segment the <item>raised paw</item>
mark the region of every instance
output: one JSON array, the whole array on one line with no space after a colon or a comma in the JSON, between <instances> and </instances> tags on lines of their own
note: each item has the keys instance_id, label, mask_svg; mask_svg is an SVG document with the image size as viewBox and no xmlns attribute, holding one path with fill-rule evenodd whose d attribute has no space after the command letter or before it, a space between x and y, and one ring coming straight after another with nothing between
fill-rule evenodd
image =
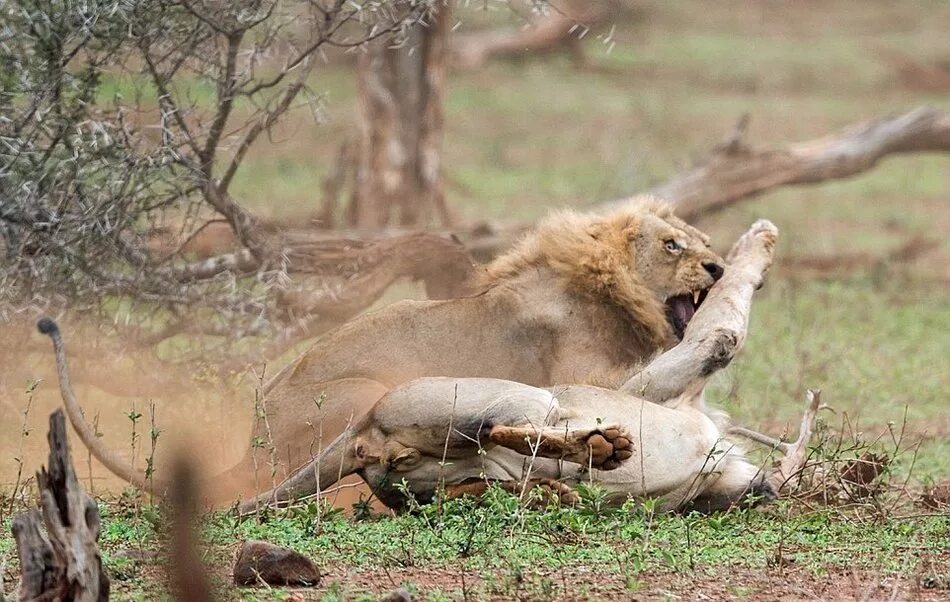
<instances>
[{"instance_id":1,"label":"raised paw","mask_svg":"<svg viewBox=\"0 0 950 602\"><path fill-rule=\"evenodd\" d=\"M760 280L755 285L761 286L761 279L772 263L774 247L778 236L778 228L769 220L759 219L736 242L726 257L726 261L729 266L728 270L748 269L759 276Z\"/></svg>"},{"instance_id":2,"label":"raised paw","mask_svg":"<svg viewBox=\"0 0 950 602\"><path fill-rule=\"evenodd\" d=\"M622 462L632 457L633 453L632 439L629 434L616 427L609 427L595 431L587 437L586 442L589 451L591 467L601 470L612 470L618 468Z\"/></svg>"}]
</instances>

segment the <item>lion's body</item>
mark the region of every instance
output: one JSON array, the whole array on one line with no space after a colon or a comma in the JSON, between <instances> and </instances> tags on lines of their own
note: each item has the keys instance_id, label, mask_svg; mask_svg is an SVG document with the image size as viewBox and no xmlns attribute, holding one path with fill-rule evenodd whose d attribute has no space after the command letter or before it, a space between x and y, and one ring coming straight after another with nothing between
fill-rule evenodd
<instances>
[{"instance_id":1,"label":"lion's body","mask_svg":"<svg viewBox=\"0 0 950 602\"><path fill-rule=\"evenodd\" d=\"M503 379L536 386L589 381L594 376L630 371L674 341L663 303L666 296L706 288L714 282L704 265L723 261L708 249L706 236L674 217L666 205L648 199L632 210L602 217L566 212L553 215L513 249L480 271L475 286L483 292L470 297L441 301L403 301L354 320L321 337L276 384L267 397L268 421L259 420L254 435L259 440L270 438L285 469L293 469L309 459L393 387L416 378L431 376L481 377ZM677 262L662 261L667 256L661 242L673 232L687 253ZM231 471L233 476L250 475L254 461L251 455ZM258 466L265 462L265 449L259 448Z\"/></svg>"},{"instance_id":2,"label":"lion's body","mask_svg":"<svg viewBox=\"0 0 950 602\"><path fill-rule=\"evenodd\" d=\"M324 336L296 362L291 372L267 395L268 425L281 453L292 468L309 459L315 432L322 426L324 446L353 419L362 416L388 389L412 379L427 376L474 376L504 379L538 386L586 380L592 372L629 368L658 351L630 339L628 323L615 313L570 294L552 296L548 274L530 274L472 297L447 301L403 301L363 317ZM314 399L322 399L319 409ZM306 415L311 425L300 419Z\"/></svg>"},{"instance_id":3,"label":"lion's body","mask_svg":"<svg viewBox=\"0 0 950 602\"><path fill-rule=\"evenodd\" d=\"M708 249L708 237L673 216L668 206L649 197L623 211L606 216L558 213L542 223L509 252L495 260L476 277L474 296L442 301L405 301L359 317L324 335L266 388L261 410L246 457L224 475L226 495L231 497L235 489L247 492L257 468L276 459L281 466L278 477L309 460L395 386L416 378L432 376L499 378L536 386L589 381L595 376L628 372L676 340L663 303L672 296L681 296L708 289L722 273L722 259ZM100 457L105 451L84 437L84 442ZM116 473L132 481L134 470L130 468ZM69 416L82 416L78 409Z\"/></svg>"}]
</instances>

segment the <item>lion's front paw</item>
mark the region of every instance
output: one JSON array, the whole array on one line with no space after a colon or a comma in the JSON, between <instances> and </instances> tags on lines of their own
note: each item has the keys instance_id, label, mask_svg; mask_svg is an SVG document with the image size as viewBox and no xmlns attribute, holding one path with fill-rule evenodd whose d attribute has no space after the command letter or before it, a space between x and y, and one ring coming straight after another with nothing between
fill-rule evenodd
<instances>
[{"instance_id":1,"label":"lion's front paw","mask_svg":"<svg viewBox=\"0 0 950 602\"><path fill-rule=\"evenodd\" d=\"M590 455L590 467L602 470L612 470L618 468L622 462L630 458L633 454L632 438L629 434L617 427L609 427L593 432L586 440Z\"/></svg>"}]
</instances>

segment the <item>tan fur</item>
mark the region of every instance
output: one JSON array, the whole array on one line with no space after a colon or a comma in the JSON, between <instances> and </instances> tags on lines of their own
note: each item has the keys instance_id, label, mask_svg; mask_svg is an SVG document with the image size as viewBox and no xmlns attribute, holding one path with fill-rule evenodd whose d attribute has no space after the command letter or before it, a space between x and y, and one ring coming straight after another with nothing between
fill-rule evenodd
<instances>
[{"instance_id":1,"label":"tan fur","mask_svg":"<svg viewBox=\"0 0 950 602\"><path fill-rule=\"evenodd\" d=\"M675 341L664 314L665 298L709 287L714 282L702 264L712 262L722 265L722 259L708 249L708 237L673 216L669 205L647 196L624 210L608 215L556 212L507 253L488 266L476 277L480 295L442 301L403 301L359 317L317 339L312 347L275 378L265 393L267 420L259 419L252 435L259 443L227 475L244 491L256 467L269 467L271 445L285 472L309 460L347 427L366 413L388 390L411 379L427 376L487 377L505 379L536 386L585 381L591 374L612 374L631 370ZM675 238L684 248L674 256L664 249L664 239Z\"/></svg>"}]
</instances>

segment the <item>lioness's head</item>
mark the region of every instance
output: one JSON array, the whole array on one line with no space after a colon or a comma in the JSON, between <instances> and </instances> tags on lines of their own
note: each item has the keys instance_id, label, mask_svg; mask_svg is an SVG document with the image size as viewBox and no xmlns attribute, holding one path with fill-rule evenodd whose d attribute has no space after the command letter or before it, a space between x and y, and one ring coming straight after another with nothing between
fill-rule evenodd
<instances>
[{"instance_id":1,"label":"lioness's head","mask_svg":"<svg viewBox=\"0 0 950 602\"><path fill-rule=\"evenodd\" d=\"M641 280L666 306L666 315L676 335L681 338L688 323L713 284L723 276L725 269L724 260L710 249L708 236L677 218L670 213L651 213L642 215L630 233L630 251L633 256L637 272Z\"/></svg>"},{"instance_id":2,"label":"lioness's head","mask_svg":"<svg viewBox=\"0 0 950 602\"><path fill-rule=\"evenodd\" d=\"M571 211L554 213L509 252L488 266L482 275L483 284L491 285L516 276L530 268L546 267L558 274L571 291L624 310L643 341L654 349L665 345L673 334L681 339L687 325L709 289L724 274L725 262L710 249L708 236L674 216L670 204L648 197L630 200L627 207L610 215L584 214Z\"/></svg>"}]
</instances>

